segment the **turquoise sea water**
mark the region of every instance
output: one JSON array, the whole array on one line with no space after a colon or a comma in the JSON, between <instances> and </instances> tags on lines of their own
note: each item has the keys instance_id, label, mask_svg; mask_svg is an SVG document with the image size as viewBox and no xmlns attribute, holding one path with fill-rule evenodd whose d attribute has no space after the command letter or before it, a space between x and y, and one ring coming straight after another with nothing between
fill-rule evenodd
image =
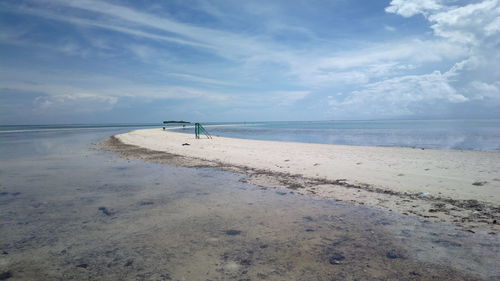
<instances>
[{"instance_id":1,"label":"turquoise sea water","mask_svg":"<svg viewBox=\"0 0 500 281\"><path fill-rule=\"evenodd\" d=\"M500 120L392 120L388 121L340 121L276 122L203 123L210 134L220 136L251 139L313 143L369 146L408 147L442 149L465 150L500 151ZM156 124L94 124L62 125L30 125L0 126L0 138L2 133L58 131L73 130L102 130L111 128L130 129L163 127L162 123ZM191 125L186 125L186 128L175 130L186 133L195 133Z\"/></svg>"},{"instance_id":2,"label":"turquoise sea water","mask_svg":"<svg viewBox=\"0 0 500 281\"><path fill-rule=\"evenodd\" d=\"M500 151L500 120L392 120L390 121L326 121L304 122L276 122L242 123L231 126L206 127L210 134L219 136L252 139L299 142L312 143L370 146L403 147L411 147L441 149L466 150ZM191 132L189 128L176 130L182 132Z\"/></svg>"}]
</instances>

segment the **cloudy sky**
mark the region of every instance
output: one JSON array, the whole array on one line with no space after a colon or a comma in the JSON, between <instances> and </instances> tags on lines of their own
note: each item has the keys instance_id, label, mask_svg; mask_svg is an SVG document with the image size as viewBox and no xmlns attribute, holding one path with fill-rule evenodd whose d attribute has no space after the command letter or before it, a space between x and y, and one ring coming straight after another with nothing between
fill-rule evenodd
<instances>
[{"instance_id":1,"label":"cloudy sky","mask_svg":"<svg viewBox=\"0 0 500 281\"><path fill-rule=\"evenodd\" d=\"M500 0L376 0L253 0L245 1L223 0L144 0L140 1L44 0L29 1L8 0L0 2L0 124L115 122L155 122L172 119L195 121L333 120L358 119L500 118Z\"/></svg>"}]
</instances>

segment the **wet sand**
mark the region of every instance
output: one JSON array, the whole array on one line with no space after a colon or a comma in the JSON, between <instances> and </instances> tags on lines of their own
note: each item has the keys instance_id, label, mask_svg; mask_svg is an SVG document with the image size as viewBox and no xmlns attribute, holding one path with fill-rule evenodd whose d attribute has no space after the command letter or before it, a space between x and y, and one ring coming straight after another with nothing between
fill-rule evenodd
<instances>
[{"instance_id":1,"label":"wet sand","mask_svg":"<svg viewBox=\"0 0 500 281\"><path fill-rule=\"evenodd\" d=\"M35 135L28 140L21 136L2 140L0 157L0 276L6 280L267 280L497 280L500 275L498 260L500 241L498 236L467 232L450 224L437 223L365 206L358 206L300 195L294 190L265 188L242 182L246 175L209 168L184 168L150 162L183 161L180 157L149 151L147 156L150 161L120 157L114 153L100 150L97 143L108 136L101 134L78 133L71 135ZM114 147L124 155L137 154L141 148L123 145Z\"/></svg>"},{"instance_id":2,"label":"wet sand","mask_svg":"<svg viewBox=\"0 0 500 281\"><path fill-rule=\"evenodd\" d=\"M331 199L361 205L369 205L397 211L403 214L420 216L434 221L451 222L468 230L494 234L500 232L500 153L473 151L453 151L403 148L367 147L263 141L214 137L214 139L194 139L193 135L153 129L139 130L117 135L115 140L123 143L147 149L129 157L150 158L151 151L167 152L170 156L167 163L180 166L210 166L247 174L246 182L267 187L294 189L298 193L320 198Z\"/></svg>"}]
</instances>

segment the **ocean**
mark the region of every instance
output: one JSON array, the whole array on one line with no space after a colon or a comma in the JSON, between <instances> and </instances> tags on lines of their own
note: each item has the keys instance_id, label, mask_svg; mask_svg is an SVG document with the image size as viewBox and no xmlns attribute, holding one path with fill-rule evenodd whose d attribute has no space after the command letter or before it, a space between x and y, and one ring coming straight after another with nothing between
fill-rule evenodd
<instances>
[{"instance_id":1,"label":"ocean","mask_svg":"<svg viewBox=\"0 0 500 281\"><path fill-rule=\"evenodd\" d=\"M216 124L207 124L206 129L212 135L237 138L311 143L368 146L403 147L456 150L500 151L500 120L392 120L388 121L335 121L285 122L269 122L224 124L228 126L207 126ZM176 132L191 132L191 128L177 129Z\"/></svg>"},{"instance_id":2,"label":"ocean","mask_svg":"<svg viewBox=\"0 0 500 281\"><path fill-rule=\"evenodd\" d=\"M244 122L232 123L202 122L211 135L237 138L312 143L367 146L402 147L455 150L500 151L500 120L380 120L378 121L306 121L284 122ZM0 137L5 133L62 131L69 130L95 130L100 131L115 128L125 130L162 127L163 124L147 123L149 124L81 124L71 125L26 125L0 126ZM195 134L191 124L175 131ZM177 126L180 124L172 124L171 126Z\"/></svg>"}]
</instances>

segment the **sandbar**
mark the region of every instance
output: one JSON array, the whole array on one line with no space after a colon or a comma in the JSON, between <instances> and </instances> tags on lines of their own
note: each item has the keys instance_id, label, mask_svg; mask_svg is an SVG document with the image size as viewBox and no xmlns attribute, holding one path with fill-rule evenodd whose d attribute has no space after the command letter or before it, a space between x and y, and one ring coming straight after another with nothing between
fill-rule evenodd
<instances>
[{"instance_id":1,"label":"sandbar","mask_svg":"<svg viewBox=\"0 0 500 281\"><path fill-rule=\"evenodd\" d=\"M187 134L158 129L146 129L120 134L113 137L115 149L119 143L145 149L151 151L167 153L172 161L172 155L179 156L174 164L181 166L210 166L245 173L250 176L244 181L263 186L295 189L297 193L358 204L363 204L381 207L407 214L421 216L428 219L453 223L471 231L486 231L493 234L499 231L498 223L500 216L500 152L443 150L389 147L354 146L254 140L219 137L195 139L194 134ZM140 158L148 158L143 155L134 155ZM157 155L149 158L162 158Z\"/></svg>"}]
</instances>

